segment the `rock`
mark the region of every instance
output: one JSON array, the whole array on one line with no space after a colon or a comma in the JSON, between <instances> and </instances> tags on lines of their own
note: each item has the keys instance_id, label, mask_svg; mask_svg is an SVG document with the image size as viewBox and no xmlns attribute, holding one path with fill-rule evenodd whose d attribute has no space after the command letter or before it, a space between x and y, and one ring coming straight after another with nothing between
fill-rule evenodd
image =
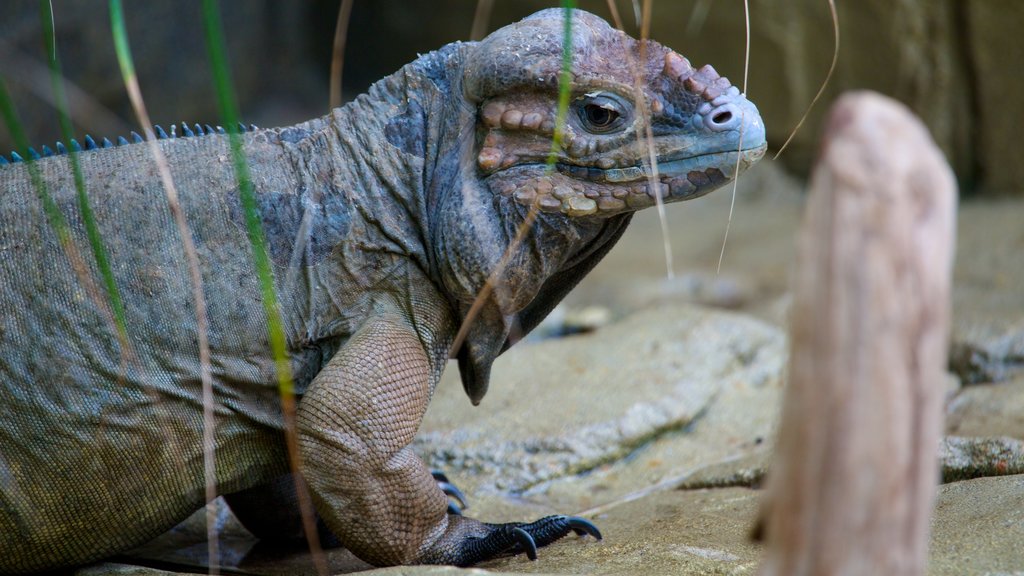
<instances>
[{"instance_id":1,"label":"rock","mask_svg":"<svg viewBox=\"0 0 1024 576\"><path fill-rule=\"evenodd\" d=\"M933 523L928 574L932 576L957 576L965 574L1019 574L1024 564L1024 502L1024 475L996 478L982 478L945 485L939 490Z\"/></svg>"},{"instance_id":2,"label":"rock","mask_svg":"<svg viewBox=\"0 0 1024 576\"><path fill-rule=\"evenodd\" d=\"M74 576L181 576L186 575L189 573L167 571L138 565L106 562L79 569L73 572ZM193 575L206 574L205 570L201 571L197 570Z\"/></svg>"},{"instance_id":3,"label":"rock","mask_svg":"<svg viewBox=\"0 0 1024 576\"><path fill-rule=\"evenodd\" d=\"M777 397L782 366L783 338L778 330L746 317L683 306L643 311L591 334L514 347L494 364L489 396L475 409L470 406L453 370L447 372L428 410L415 447L431 466L450 472L457 483L468 483L472 491L522 492L546 482L588 472L614 464L660 437L669 436L728 407L725 417L760 423L759 432L740 438L722 433L721 427L702 439L721 451L734 450L737 442L753 443L756 435L766 433L777 407L772 402L748 406L736 412L735 397L743 397L746 390L764 390ZM616 491L608 490L585 505L608 500Z\"/></svg>"},{"instance_id":4,"label":"rock","mask_svg":"<svg viewBox=\"0 0 1024 576\"><path fill-rule=\"evenodd\" d=\"M961 206L958 221L958 256L954 271L954 308L953 337L955 358L952 367L966 384L999 381L1012 377L1014 373L1024 371L1024 251L1024 204L1010 201L968 202Z\"/></svg>"},{"instance_id":5,"label":"rock","mask_svg":"<svg viewBox=\"0 0 1024 576\"><path fill-rule=\"evenodd\" d=\"M485 568L505 573L585 574L591 575L622 574L666 575L685 574L749 574L755 572L762 552L761 546L750 541L749 535L760 508L761 492L742 488L726 488L711 490L680 490L655 493L614 507L597 518L605 533L605 540L599 543L569 537L543 550L539 562L530 563L518 556L491 562ZM980 478L941 486L937 497L930 545L928 575L947 576L966 574L1017 574L1024 563L1024 548L1019 547L1024 538L1024 475L995 478ZM372 576L434 574L416 569L406 572L369 572Z\"/></svg>"},{"instance_id":6,"label":"rock","mask_svg":"<svg viewBox=\"0 0 1024 576\"><path fill-rule=\"evenodd\" d=\"M1005 437L975 437L945 436L939 445L939 459L942 481L946 483L982 477L1024 474L1024 440ZM680 489L694 489L738 486L747 487L759 487L767 474L772 453L767 449L748 454L744 456L716 463L696 471L679 484Z\"/></svg>"},{"instance_id":7,"label":"rock","mask_svg":"<svg viewBox=\"0 0 1024 576\"><path fill-rule=\"evenodd\" d=\"M604 541L596 542L569 537L540 551L538 562L528 562L518 556L487 563L483 567L501 572L603 575L642 574L646 576L689 574L725 575L753 573L758 561L761 547L750 540L749 534L758 510L759 493L739 487L716 490L678 491L659 492L611 509L595 518L603 531Z\"/></svg>"},{"instance_id":8,"label":"rock","mask_svg":"<svg viewBox=\"0 0 1024 576\"><path fill-rule=\"evenodd\" d=\"M742 457L713 464L698 470L679 484L678 488L684 490L692 490L708 488L741 487L760 488L765 478L772 458L771 450L762 450Z\"/></svg>"},{"instance_id":9,"label":"rock","mask_svg":"<svg viewBox=\"0 0 1024 576\"><path fill-rule=\"evenodd\" d=\"M1009 381L996 384L977 385L965 388L949 403L947 411L947 433L963 436L1006 436L1024 441L1024 373Z\"/></svg>"},{"instance_id":10,"label":"rock","mask_svg":"<svg viewBox=\"0 0 1024 576\"><path fill-rule=\"evenodd\" d=\"M967 438L947 435L940 444L940 457L943 483L979 477L1024 474L1024 441L1003 437L977 438Z\"/></svg>"}]
</instances>

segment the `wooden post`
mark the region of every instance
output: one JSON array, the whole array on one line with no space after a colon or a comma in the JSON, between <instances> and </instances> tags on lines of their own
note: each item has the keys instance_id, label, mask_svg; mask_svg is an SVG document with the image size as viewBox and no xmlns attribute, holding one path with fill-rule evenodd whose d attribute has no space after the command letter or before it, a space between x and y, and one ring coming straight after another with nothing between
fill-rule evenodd
<instances>
[{"instance_id":1,"label":"wooden post","mask_svg":"<svg viewBox=\"0 0 1024 576\"><path fill-rule=\"evenodd\" d=\"M801 236L791 318L791 354L776 461L767 481L765 531L768 546L761 575L920 575L925 569L929 525L939 473L937 464L949 327L950 286L955 230L956 186L950 168L921 122L899 103L871 92L845 94L833 107L814 174Z\"/></svg>"}]
</instances>

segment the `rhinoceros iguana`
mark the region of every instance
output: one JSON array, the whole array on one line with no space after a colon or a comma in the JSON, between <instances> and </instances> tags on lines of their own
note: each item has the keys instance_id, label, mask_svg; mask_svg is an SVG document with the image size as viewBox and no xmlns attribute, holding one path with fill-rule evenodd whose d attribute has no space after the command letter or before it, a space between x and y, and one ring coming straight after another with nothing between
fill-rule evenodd
<instances>
[{"instance_id":1,"label":"rhinoceros iguana","mask_svg":"<svg viewBox=\"0 0 1024 576\"><path fill-rule=\"evenodd\" d=\"M556 515L528 524L487 524L453 512L431 472L409 447L448 358L457 356L464 388L474 404L483 399L493 358L536 325L613 246L638 208L699 197L721 185L764 155L765 131L756 108L709 65L695 70L684 57L654 42L641 44L588 12L573 12L571 99L563 137L550 166L562 57L563 11L554 8L499 30L479 43L455 43L420 57L328 116L284 128L248 130L243 139L271 259L297 392L297 425L303 472L322 525L357 556L376 565L419 563L471 564L513 549L530 552L571 532L598 534L584 519ZM128 359L100 301L90 297L47 219L26 161L0 166L0 572L19 573L86 563L148 541L204 505L202 402L195 310L187 266L151 151L142 144L89 141L77 154L127 318ZM182 127L178 135L161 140L196 247L206 297L215 403L216 487L247 526L262 538L294 537L296 528L275 371L227 138L211 129ZM32 160L71 231L73 242L86 245L67 153ZM451 350L459 325L507 251L504 270L457 350ZM512 240L533 210L537 217L518 246ZM656 180L648 156L650 146L657 161Z\"/></svg>"}]
</instances>

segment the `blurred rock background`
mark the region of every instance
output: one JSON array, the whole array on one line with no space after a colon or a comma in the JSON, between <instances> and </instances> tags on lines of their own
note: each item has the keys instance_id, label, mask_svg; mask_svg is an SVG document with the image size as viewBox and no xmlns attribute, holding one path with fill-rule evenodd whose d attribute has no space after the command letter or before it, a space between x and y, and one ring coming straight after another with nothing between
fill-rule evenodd
<instances>
[{"instance_id":1,"label":"blurred rock background","mask_svg":"<svg viewBox=\"0 0 1024 576\"><path fill-rule=\"evenodd\" d=\"M871 88L904 101L925 120L955 168L964 192L987 195L1024 195L1024 162L1017 161L1017 131L1024 123L1024 81L1018 72L1024 64L1024 5L1014 0L866 0L838 3L842 46L835 75L822 100L783 157L787 169L805 175L813 159L820 123L829 101L843 89ZM339 0L221 0L235 83L246 120L260 125L284 125L326 112L331 48ZM828 70L833 48L832 24L826 0L751 0L751 55L747 94L757 103L768 126L770 145L777 150L804 112ZM155 122L215 122L216 114L201 25L199 0L126 2L129 33L144 94ZM478 0L355 0L345 61L345 89L348 99L420 54L452 41L469 39ZM73 112L79 132L97 135L120 134L134 126L113 51L106 3L101 0L53 0L59 48L66 78L73 86ZM741 0L655 0L651 37L675 48L696 64L709 63L739 84L743 76L744 18ZM33 144L54 142L59 132L52 106L36 0L5 0L0 7L0 71L12 90ZM489 31L546 7L558 5L558 0L494 0L487 27ZM628 32L637 33L632 1L616 0ZM606 0L580 0L580 7L611 19ZM0 149L11 149L10 138L0 126Z\"/></svg>"}]
</instances>

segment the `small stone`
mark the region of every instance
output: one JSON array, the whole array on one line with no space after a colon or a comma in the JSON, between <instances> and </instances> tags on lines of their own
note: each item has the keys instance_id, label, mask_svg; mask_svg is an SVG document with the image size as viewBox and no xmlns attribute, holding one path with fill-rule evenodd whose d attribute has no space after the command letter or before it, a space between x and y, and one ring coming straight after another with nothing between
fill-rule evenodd
<instances>
[{"instance_id":1,"label":"small stone","mask_svg":"<svg viewBox=\"0 0 1024 576\"><path fill-rule=\"evenodd\" d=\"M592 199L584 197L574 196L566 201L567 214L572 217L589 215L595 213L597 210L597 203Z\"/></svg>"},{"instance_id":2,"label":"small stone","mask_svg":"<svg viewBox=\"0 0 1024 576\"><path fill-rule=\"evenodd\" d=\"M605 170L610 169L615 167L616 163L614 159L609 157L603 157L598 160L597 164L600 168Z\"/></svg>"},{"instance_id":3,"label":"small stone","mask_svg":"<svg viewBox=\"0 0 1024 576\"><path fill-rule=\"evenodd\" d=\"M549 178L539 178L536 183L536 188L539 193L544 194L548 194L552 193L553 188L553 184Z\"/></svg>"},{"instance_id":4,"label":"small stone","mask_svg":"<svg viewBox=\"0 0 1024 576\"><path fill-rule=\"evenodd\" d=\"M622 187L617 187L612 190L611 195L616 198L621 198L619 199L625 198L630 195L630 189Z\"/></svg>"}]
</instances>

